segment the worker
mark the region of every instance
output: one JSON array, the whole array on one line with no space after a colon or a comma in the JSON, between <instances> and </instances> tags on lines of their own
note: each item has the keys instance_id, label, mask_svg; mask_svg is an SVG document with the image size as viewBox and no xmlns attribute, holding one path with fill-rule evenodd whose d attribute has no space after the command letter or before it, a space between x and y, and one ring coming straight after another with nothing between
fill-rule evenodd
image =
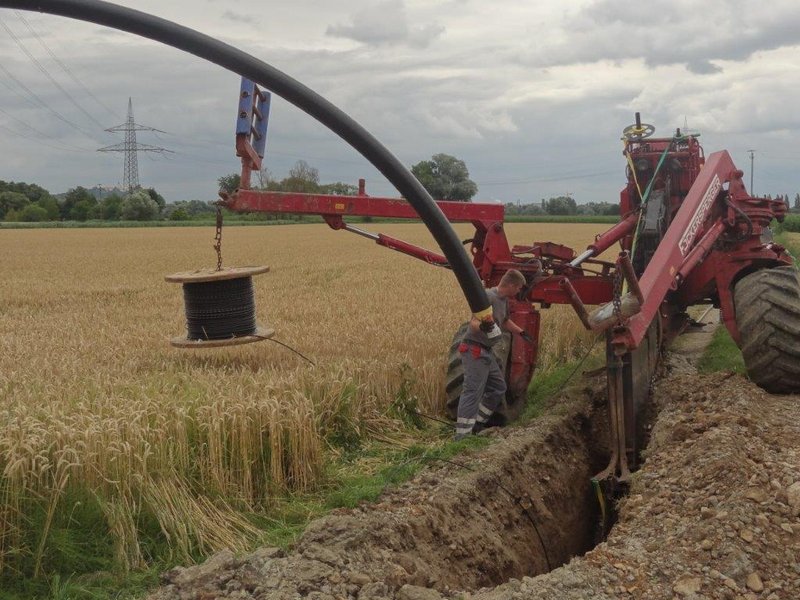
<instances>
[{"instance_id":1,"label":"worker","mask_svg":"<svg viewBox=\"0 0 800 600\"><path fill-rule=\"evenodd\" d=\"M502 276L498 286L487 290L487 294L492 310L492 317L482 322L474 315L468 325L467 330L458 349L462 362L464 375L462 392L459 399L455 439L459 440L473 433L477 433L486 427L490 417L503 401L507 386L498 360L492 351L492 347L501 339L501 334L490 337L487 333L496 323L503 330L520 335L527 343L533 343L532 337L508 317L508 298L517 296L526 282L524 275L517 270L511 269Z\"/></svg>"}]
</instances>

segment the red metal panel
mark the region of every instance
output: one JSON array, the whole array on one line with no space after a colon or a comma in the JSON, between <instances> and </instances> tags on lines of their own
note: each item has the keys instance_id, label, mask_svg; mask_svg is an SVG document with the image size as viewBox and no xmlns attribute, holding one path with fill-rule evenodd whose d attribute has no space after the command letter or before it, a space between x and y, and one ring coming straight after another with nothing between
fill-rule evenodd
<instances>
[{"instance_id":1,"label":"red metal panel","mask_svg":"<svg viewBox=\"0 0 800 600\"><path fill-rule=\"evenodd\" d=\"M527 342L517 335L512 335L507 378L509 387L517 398L524 398L535 369L538 355L540 324L540 313L534 309L529 303L509 300L510 310L509 318L530 335L533 340L533 345Z\"/></svg>"},{"instance_id":2,"label":"red metal panel","mask_svg":"<svg viewBox=\"0 0 800 600\"><path fill-rule=\"evenodd\" d=\"M611 301L613 296L613 283L611 277L593 276L570 278L571 284L584 304L589 305L599 305ZM528 294L527 299L532 302L540 302L546 304L571 304L570 297L560 284L564 277L558 276L552 276L537 282Z\"/></svg>"},{"instance_id":3,"label":"red metal panel","mask_svg":"<svg viewBox=\"0 0 800 600\"><path fill-rule=\"evenodd\" d=\"M697 240L704 232L705 224L719 194L723 188L723 184L728 182L737 171L727 150L711 154L672 221L662 241L653 256L640 281L640 286L646 300L640 313L631 318L627 331L621 333L615 337L615 344L622 350L623 343L629 349L638 346L645 334L662 301L670 288L679 268Z\"/></svg>"},{"instance_id":4,"label":"red metal panel","mask_svg":"<svg viewBox=\"0 0 800 600\"><path fill-rule=\"evenodd\" d=\"M241 212L257 212L357 216L418 219L419 215L405 199L364 196L345 196L262 191L256 190L241 189L228 198L225 204L230 210ZM437 204L449 221L479 221L500 222L504 221L504 206L500 204L444 201L438 201Z\"/></svg>"}]
</instances>

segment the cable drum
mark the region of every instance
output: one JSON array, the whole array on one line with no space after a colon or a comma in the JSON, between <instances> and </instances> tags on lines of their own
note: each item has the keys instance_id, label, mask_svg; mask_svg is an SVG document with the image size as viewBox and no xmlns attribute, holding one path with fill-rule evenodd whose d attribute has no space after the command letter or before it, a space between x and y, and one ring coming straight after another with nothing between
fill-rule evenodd
<instances>
[{"instance_id":1,"label":"cable drum","mask_svg":"<svg viewBox=\"0 0 800 600\"><path fill-rule=\"evenodd\" d=\"M187 321L188 339L224 339L229 337L254 334L256 329L255 314L255 304L253 294L252 278L247 277L239 279L194 283L183 283L183 290Z\"/></svg>"},{"instance_id":2,"label":"cable drum","mask_svg":"<svg viewBox=\"0 0 800 600\"><path fill-rule=\"evenodd\" d=\"M216 347L248 343L267 339L274 334L274 330L259 327L256 321L256 312L252 276L268 271L268 267L240 267L222 269L218 271L203 270L173 274L165 278L168 282L183 283L183 288L187 333L186 338L173 338L171 342L173 346L184 348Z\"/></svg>"}]
</instances>

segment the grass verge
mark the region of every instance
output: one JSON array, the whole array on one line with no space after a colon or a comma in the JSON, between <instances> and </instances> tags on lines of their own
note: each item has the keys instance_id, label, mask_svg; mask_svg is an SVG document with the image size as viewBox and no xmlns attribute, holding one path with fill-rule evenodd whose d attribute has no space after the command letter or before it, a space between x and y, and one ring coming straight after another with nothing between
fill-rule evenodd
<instances>
[{"instance_id":1,"label":"grass verge","mask_svg":"<svg viewBox=\"0 0 800 600\"><path fill-rule=\"evenodd\" d=\"M699 360L697 367L701 373L706 373L724 371L730 371L745 375L746 371L743 359L741 352L731 337L726 327L721 325L716 330L710 343Z\"/></svg>"},{"instance_id":2,"label":"grass verge","mask_svg":"<svg viewBox=\"0 0 800 600\"><path fill-rule=\"evenodd\" d=\"M450 426L442 424L418 429L406 444L375 443L343 453L328 465L327 484L313 494L298 494L277 499L268 512L248 513L242 515L264 532L256 546L269 545L287 549L294 544L311 521L339 508L353 508L364 502L374 502L388 488L407 481L427 466L448 461L462 453L488 446L492 439L477 435L454 443ZM67 598L79 600L131 599L144 597L158 582L159 573L176 565L176 559L170 559L167 547L158 545L157 530L153 532L148 569L126 573L114 571L108 546L108 533L102 525L100 516L91 514L90 502L75 503L85 508L70 515L70 522L79 519L88 520L78 533L67 523L54 527L51 534L63 538L60 549L49 559L65 563L50 576L37 578L21 573L0 581L0 600L19 600L31 598ZM544 414L550 398L575 380L582 370L594 368L602 362L602 353L595 347L585 361L575 360L542 373L535 378L529 391L529 404L520 424Z\"/></svg>"},{"instance_id":3,"label":"grass verge","mask_svg":"<svg viewBox=\"0 0 800 600\"><path fill-rule=\"evenodd\" d=\"M263 534L253 548L265 545L287 549L297 540L311 521L337 508L353 508L364 502L374 502L386 488L407 481L426 466L449 460L466 451L487 446L491 440L477 436L453 443L451 427L442 425L418 430L413 445L405 446L382 442L342 455L328 466L327 484L313 494L299 494L278 499L268 512L242 513L246 519L262 530ZM0 579L0 600L20 600L34 598L66 598L78 600L95 600L141 598L158 583L159 573L178 564L156 530L148 537L148 568L127 573L114 570L109 534L95 506L86 499L70 499L63 502L76 508L68 515L63 515L69 522L54 522L49 537L57 539L48 557L49 575L34 578L30 572L11 573Z\"/></svg>"}]
</instances>

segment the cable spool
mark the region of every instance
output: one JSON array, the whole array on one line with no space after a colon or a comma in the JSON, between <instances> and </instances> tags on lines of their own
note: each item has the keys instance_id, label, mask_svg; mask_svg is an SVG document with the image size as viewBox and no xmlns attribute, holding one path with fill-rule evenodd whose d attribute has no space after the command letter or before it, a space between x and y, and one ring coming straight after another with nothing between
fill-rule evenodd
<instances>
[{"instance_id":1,"label":"cable spool","mask_svg":"<svg viewBox=\"0 0 800 600\"><path fill-rule=\"evenodd\" d=\"M165 277L166 281L183 285L187 332L186 336L173 338L170 343L178 348L210 348L244 344L268 339L274 335L274 330L259 326L255 319L255 306L252 277L269 271L269 266L228 268L215 270L201 270L177 273Z\"/></svg>"}]
</instances>

